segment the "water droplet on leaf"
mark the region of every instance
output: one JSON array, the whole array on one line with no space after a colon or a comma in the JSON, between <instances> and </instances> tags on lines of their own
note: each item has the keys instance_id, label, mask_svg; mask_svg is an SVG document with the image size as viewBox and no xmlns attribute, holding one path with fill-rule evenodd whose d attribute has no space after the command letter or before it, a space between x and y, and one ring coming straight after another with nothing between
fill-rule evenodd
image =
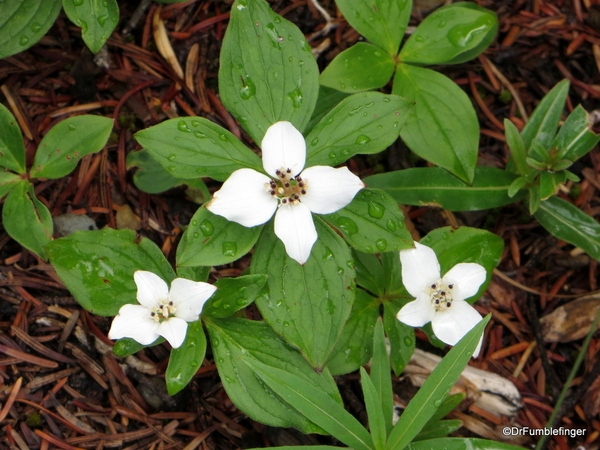
<instances>
[{"instance_id":1,"label":"water droplet on leaf","mask_svg":"<svg viewBox=\"0 0 600 450\"><path fill-rule=\"evenodd\" d=\"M382 218L385 212L385 207L379 203L375 202L369 202L368 208L368 212L370 216L377 219Z\"/></svg>"},{"instance_id":2,"label":"water droplet on leaf","mask_svg":"<svg viewBox=\"0 0 600 450\"><path fill-rule=\"evenodd\" d=\"M206 220L202 221L199 227L201 231L205 236L209 236L213 234L214 230L214 225L207 218Z\"/></svg>"}]
</instances>

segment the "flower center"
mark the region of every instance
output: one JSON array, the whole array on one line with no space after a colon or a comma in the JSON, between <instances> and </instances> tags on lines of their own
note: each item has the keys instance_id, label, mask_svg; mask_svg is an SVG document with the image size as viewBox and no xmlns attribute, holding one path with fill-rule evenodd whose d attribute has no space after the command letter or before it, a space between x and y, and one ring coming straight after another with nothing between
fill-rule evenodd
<instances>
[{"instance_id":1,"label":"flower center","mask_svg":"<svg viewBox=\"0 0 600 450\"><path fill-rule=\"evenodd\" d=\"M426 291L430 296L431 302L432 307L436 310L436 312L448 310L452 305L453 300L452 293L454 285L450 284L446 285L441 279L434 283L428 287Z\"/></svg>"},{"instance_id":2,"label":"flower center","mask_svg":"<svg viewBox=\"0 0 600 450\"><path fill-rule=\"evenodd\" d=\"M155 308L151 309L151 317L157 322L158 322L164 319L168 319L171 316L176 312L176 308L174 307L173 302L165 299L160 299L161 304Z\"/></svg>"},{"instance_id":3,"label":"flower center","mask_svg":"<svg viewBox=\"0 0 600 450\"><path fill-rule=\"evenodd\" d=\"M282 168L276 171L277 179L264 184L271 196L278 198L281 204L296 204L300 203L300 198L307 193L307 183L299 175L295 177L291 176L292 171L288 168Z\"/></svg>"}]
</instances>

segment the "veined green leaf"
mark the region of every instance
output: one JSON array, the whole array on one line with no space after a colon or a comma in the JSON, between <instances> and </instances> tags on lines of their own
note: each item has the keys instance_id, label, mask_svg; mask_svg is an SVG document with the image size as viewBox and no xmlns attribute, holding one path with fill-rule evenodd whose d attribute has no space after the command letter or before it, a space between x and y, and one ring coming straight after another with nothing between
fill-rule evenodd
<instances>
[{"instance_id":1,"label":"veined green leaf","mask_svg":"<svg viewBox=\"0 0 600 450\"><path fill-rule=\"evenodd\" d=\"M352 93L381 88L391 79L395 66L395 62L393 56L372 44L364 42L358 42L353 46L343 51L334 58L321 74L320 79L321 85L336 89L343 92Z\"/></svg>"},{"instance_id":2,"label":"veined green leaf","mask_svg":"<svg viewBox=\"0 0 600 450\"><path fill-rule=\"evenodd\" d=\"M0 171L0 198L4 197L4 196L10 192L13 188L22 178L18 175L14 173L6 171Z\"/></svg>"},{"instance_id":3,"label":"veined green leaf","mask_svg":"<svg viewBox=\"0 0 600 450\"><path fill-rule=\"evenodd\" d=\"M508 194L509 188L517 176L501 169L484 167L476 167L472 184L468 184L454 176L444 169L431 167L432 168L414 168L374 175L363 180L368 186L381 189L389 194L400 204L421 206L426 205L439 207L453 211L472 211L492 208L511 203L522 197L523 193L511 198Z\"/></svg>"},{"instance_id":4,"label":"veined green leaf","mask_svg":"<svg viewBox=\"0 0 600 450\"><path fill-rule=\"evenodd\" d=\"M387 450L400 450L405 448L420 431L433 415L443 401L450 389L457 380L470 359L491 316L489 314L461 339L448 353L435 368L410 402L389 436L386 445Z\"/></svg>"},{"instance_id":5,"label":"veined green leaf","mask_svg":"<svg viewBox=\"0 0 600 450\"><path fill-rule=\"evenodd\" d=\"M186 387L202 364L206 351L207 343L201 321L197 320L188 324L185 340L180 347L172 349L169 360L169 364L165 373L165 380L169 395L174 395Z\"/></svg>"},{"instance_id":6,"label":"veined green leaf","mask_svg":"<svg viewBox=\"0 0 600 450\"><path fill-rule=\"evenodd\" d=\"M155 273L169 284L176 277L175 273L162 252L151 240L144 238L139 241L134 230L117 230L106 228L98 231L80 231L51 242L45 247L51 262L61 280L81 305L94 314L106 316L116 316L122 304L135 303L137 289L133 277L135 270L145 270Z\"/></svg>"},{"instance_id":7,"label":"veined green leaf","mask_svg":"<svg viewBox=\"0 0 600 450\"><path fill-rule=\"evenodd\" d=\"M7 233L21 245L30 250L44 259L48 257L44 246L51 241L53 230L53 224L51 215L48 209L43 203L39 201L35 195L34 189L30 182L26 180L22 180L14 183L4 203L2 214L2 219L4 227Z\"/></svg>"},{"instance_id":8,"label":"veined green leaf","mask_svg":"<svg viewBox=\"0 0 600 450\"><path fill-rule=\"evenodd\" d=\"M482 52L492 41L498 29L498 21L495 13L482 7L467 7L468 3L456 3L438 9L425 18L417 27L415 31L409 38L400 51L399 58L401 62L423 65L464 62Z\"/></svg>"},{"instance_id":9,"label":"veined green leaf","mask_svg":"<svg viewBox=\"0 0 600 450\"><path fill-rule=\"evenodd\" d=\"M426 160L446 169L467 183L473 180L479 141L479 126L476 113L468 97L463 90L447 77L432 70L405 64L398 64L394 79L392 92L416 102L415 107L411 110L404 126L400 132L400 136L413 152Z\"/></svg>"},{"instance_id":10,"label":"veined green leaf","mask_svg":"<svg viewBox=\"0 0 600 450\"><path fill-rule=\"evenodd\" d=\"M393 198L383 191L372 189L361 189L350 204L334 213L323 216L324 220L340 231L351 246L360 251L370 253L388 252L411 248L413 244L413 240L405 225L404 215Z\"/></svg>"},{"instance_id":11,"label":"veined green leaf","mask_svg":"<svg viewBox=\"0 0 600 450\"><path fill-rule=\"evenodd\" d=\"M4 105L0 104L0 166L22 174L26 172L25 167L25 151L22 134L16 119L8 109ZM4 6L3 2L0 6L0 12ZM0 27L0 37L2 30Z\"/></svg>"},{"instance_id":12,"label":"veined green leaf","mask_svg":"<svg viewBox=\"0 0 600 450\"><path fill-rule=\"evenodd\" d=\"M343 100L322 118L306 138L307 146L307 166L320 165L329 165L334 166L342 163L356 154L370 154L377 153L385 149L395 141L411 107L413 102L394 95L388 95L377 92L366 92L349 96Z\"/></svg>"},{"instance_id":13,"label":"veined green leaf","mask_svg":"<svg viewBox=\"0 0 600 450\"><path fill-rule=\"evenodd\" d=\"M384 310L384 327L390 342L390 362L395 374L399 376L402 372L404 368L408 363L414 352L416 342L414 332L414 328L404 324L395 317L403 304L397 300L389 300L383 302Z\"/></svg>"},{"instance_id":14,"label":"veined green leaf","mask_svg":"<svg viewBox=\"0 0 600 450\"><path fill-rule=\"evenodd\" d=\"M386 427L386 423L382 409L381 401L376 388L364 368L362 366L360 369L362 389L369 423L369 427L375 450L384 450L387 434ZM389 371L389 364L388 366L388 373Z\"/></svg>"},{"instance_id":15,"label":"veined green leaf","mask_svg":"<svg viewBox=\"0 0 600 450\"><path fill-rule=\"evenodd\" d=\"M119 8L116 0L63 0L63 7L68 17L73 23L81 28L82 37L87 46L93 53L97 53L108 39L118 23L119 17Z\"/></svg>"},{"instance_id":16,"label":"veined green leaf","mask_svg":"<svg viewBox=\"0 0 600 450\"><path fill-rule=\"evenodd\" d=\"M409 21L412 8L412 0L336 0L336 4L349 24L362 35L374 44L380 47L393 56L397 54L399 45Z\"/></svg>"},{"instance_id":17,"label":"veined green leaf","mask_svg":"<svg viewBox=\"0 0 600 450\"><path fill-rule=\"evenodd\" d=\"M61 0L22 0L18 1L6 1L0 2L0 59L7 57L25 50L39 41L46 33L54 23L61 9L62 5Z\"/></svg>"},{"instance_id":18,"label":"veined green leaf","mask_svg":"<svg viewBox=\"0 0 600 450\"><path fill-rule=\"evenodd\" d=\"M325 392L306 385L300 377L294 372L287 371L266 365L251 356L241 356L243 361L276 393L306 417L309 417L316 422L326 431L340 441L356 450L375 450L371 437L365 428L349 413L345 410L343 406L336 402Z\"/></svg>"},{"instance_id":19,"label":"veined green leaf","mask_svg":"<svg viewBox=\"0 0 600 450\"><path fill-rule=\"evenodd\" d=\"M378 320L375 327L373 342L373 355L371 367L370 378L377 395L376 396L380 403L376 408L381 411L383 422L383 432L380 432L384 442L392 427L393 410L394 406L390 365L385 340L384 327L382 321ZM372 434L374 429L371 429Z\"/></svg>"},{"instance_id":20,"label":"veined green leaf","mask_svg":"<svg viewBox=\"0 0 600 450\"><path fill-rule=\"evenodd\" d=\"M69 174L76 166L83 156L100 151L105 146L113 127L113 120L100 116L82 115L68 118L60 122L50 129L39 144L30 173L32 177L57 179Z\"/></svg>"},{"instance_id":21,"label":"veined green leaf","mask_svg":"<svg viewBox=\"0 0 600 450\"><path fill-rule=\"evenodd\" d=\"M221 98L226 108L236 118L258 145L261 141L268 127L278 121L290 121L301 133L309 121L317 99L319 85L318 81L319 71L310 46L302 33L295 25L273 12L265 0L236 0L231 9L231 17L223 42L220 59L219 84Z\"/></svg>"},{"instance_id":22,"label":"veined green leaf","mask_svg":"<svg viewBox=\"0 0 600 450\"><path fill-rule=\"evenodd\" d=\"M438 439L426 440L412 443L406 447L406 450L429 450L433 449L456 450L523 450L523 448L499 442L473 438L442 438Z\"/></svg>"},{"instance_id":23,"label":"veined green leaf","mask_svg":"<svg viewBox=\"0 0 600 450\"><path fill-rule=\"evenodd\" d=\"M579 104L571 113L564 122L551 146L557 148L558 152L558 159L563 158L572 161L579 159L590 151L600 140L600 136L590 130L591 125L589 115Z\"/></svg>"},{"instance_id":24,"label":"veined green leaf","mask_svg":"<svg viewBox=\"0 0 600 450\"><path fill-rule=\"evenodd\" d=\"M596 220L585 213L575 206L563 199L553 196L541 202L534 216L546 229L556 237L579 247L585 251L596 260L600 260L600 225Z\"/></svg>"},{"instance_id":25,"label":"veined green leaf","mask_svg":"<svg viewBox=\"0 0 600 450\"><path fill-rule=\"evenodd\" d=\"M540 102L526 124L521 133L526 149L529 150L534 140L538 140L547 149L554 138L564 107L569 88L569 81L566 79L557 84Z\"/></svg>"},{"instance_id":26,"label":"veined green leaf","mask_svg":"<svg viewBox=\"0 0 600 450\"><path fill-rule=\"evenodd\" d=\"M247 167L262 172L263 168L261 159L244 145L230 132L204 118L196 117L169 119L162 123L135 133L135 138L168 173L177 178L184 179L194 179L200 177L210 177L220 181L225 180L233 171Z\"/></svg>"},{"instance_id":27,"label":"veined green leaf","mask_svg":"<svg viewBox=\"0 0 600 450\"><path fill-rule=\"evenodd\" d=\"M266 322L290 344L298 348L313 367L320 368L324 366L337 341L350 314L355 296L355 268L349 249L339 236L317 216L313 215L318 236L307 262L303 265L288 257L283 244L274 234L272 222L267 224L256 245L251 265L251 273L268 274L268 292L256 300L256 304Z\"/></svg>"},{"instance_id":28,"label":"veined green leaf","mask_svg":"<svg viewBox=\"0 0 600 450\"><path fill-rule=\"evenodd\" d=\"M247 358L259 362L265 366L269 372L276 370L280 373L292 372L301 385L309 391L322 393L331 403L341 408L341 398L334 381L327 369L318 375L297 350L287 345L266 323L237 318L209 319L204 318L210 336L212 350L222 383L229 396L239 409L253 419L272 426L294 427L305 433L323 433L323 428L315 424L317 420L313 417L308 418L296 410L294 405L289 404L286 399L257 376L253 367L246 364Z\"/></svg>"},{"instance_id":29,"label":"veined green leaf","mask_svg":"<svg viewBox=\"0 0 600 450\"><path fill-rule=\"evenodd\" d=\"M214 284L218 289L205 304L202 311L203 316L218 318L223 318L231 316L237 311L244 308L253 302L262 290L266 283L267 279L267 275L258 275L247 275L234 278L222 278L218 280Z\"/></svg>"}]
</instances>

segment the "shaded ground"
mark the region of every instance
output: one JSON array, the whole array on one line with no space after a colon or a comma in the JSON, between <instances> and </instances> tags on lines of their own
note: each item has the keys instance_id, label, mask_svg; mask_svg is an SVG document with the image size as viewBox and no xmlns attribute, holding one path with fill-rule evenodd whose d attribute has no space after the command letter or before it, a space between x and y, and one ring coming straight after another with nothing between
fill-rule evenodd
<instances>
[{"instance_id":1,"label":"shaded ground","mask_svg":"<svg viewBox=\"0 0 600 450\"><path fill-rule=\"evenodd\" d=\"M109 319L89 315L73 301L50 267L0 232L0 429L9 439L0 448L125 448L230 449L305 443L332 442L327 438L303 437L293 431L267 428L246 418L230 403L219 382L215 366L209 356L188 389L173 399L165 395L162 378L169 351L161 345L141 352L125 373L111 353L102 354L93 340L106 344ZM116 212L128 205L139 218L139 233L154 240L172 261L181 230L197 207L179 188L159 196L139 192L125 166L125 156L137 148L131 133L171 117L201 114L247 139L219 101L217 89L218 52L228 18L224 1L192 1L163 7L161 14L176 54L186 73L184 84L157 51L150 24L157 5L151 4L134 23L132 1L122 8L120 24L97 63L82 45L77 29L62 15L42 42L23 53L0 61L2 100L17 117L24 132L30 159L42 136L55 122L82 111L118 118L114 134L105 150L85 158L71 177L38 183L35 191L54 216L68 212L87 213L101 226L117 227ZM522 392L523 406L514 423L540 429L548 420L556 397L576 357L581 342L542 344L538 319L570 300L553 294L582 294L597 290L598 264L550 235L529 216L521 204L489 213L456 215L426 208L408 207L408 216L422 235L436 227L460 223L487 228L504 238L507 247L498 271L543 295L527 292L497 276L478 306L481 313L493 312L481 357L470 364L510 378ZM565 77L571 80L569 109L580 103L588 110L596 109L600 95L600 7L591 0L478 1L498 13L501 22L499 38L483 56L463 65L438 68L462 86L475 102L482 130L479 164L503 167L507 158L501 123L506 116L519 123L551 87ZM557 436L548 446L555 449L600 448L600 405L600 338L593 341L557 425L586 429L585 437L573 440ZM592 216L600 217L600 154L596 147L574 170L584 181L563 195ZM332 0L322 0L338 26L310 42L318 50L321 68L360 37L337 14ZM272 1L273 8L300 27L309 38L326 24L309 0ZM399 142L377 158L355 158L350 167L363 178L378 168L397 169L409 166L407 152ZM488 438L501 438L499 431L508 419L497 419L471 406L458 415L467 425L461 436L476 431ZM340 380L346 403L359 417L363 415L357 376L349 375ZM232 265L216 268L211 277L236 276L247 266L247 258ZM407 397L406 383L397 380L399 397ZM526 438L518 442L527 446L535 441Z\"/></svg>"}]
</instances>

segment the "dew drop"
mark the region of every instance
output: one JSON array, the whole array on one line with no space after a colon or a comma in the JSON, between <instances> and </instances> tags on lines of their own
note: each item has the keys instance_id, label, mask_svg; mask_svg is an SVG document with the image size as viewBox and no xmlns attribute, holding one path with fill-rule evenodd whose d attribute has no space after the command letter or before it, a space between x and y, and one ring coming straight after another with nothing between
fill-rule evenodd
<instances>
[{"instance_id":1,"label":"dew drop","mask_svg":"<svg viewBox=\"0 0 600 450\"><path fill-rule=\"evenodd\" d=\"M172 161L176 158L176 154L170 154L167 159L169 160L167 161Z\"/></svg>"},{"instance_id":2,"label":"dew drop","mask_svg":"<svg viewBox=\"0 0 600 450\"><path fill-rule=\"evenodd\" d=\"M434 401L434 405L437 409L438 408L441 406L442 402L442 400L440 399L438 399Z\"/></svg>"},{"instance_id":3,"label":"dew drop","mask_svg":"<svg viewBox=\"0 0 600 450\"><path fill-rule=\"evenodd\" d=\"M355 143L361 145L363 145L371 141L371 138L365 135L359 135L356 139Z\"/></svg>"},{"instance_id":4,"label":"dew drop","mask_svg":"<svg viewBox=\"0 0 600 450\"><path fill-rule=\"evenodd\" d=\"M446 26L447 22L444 20L443 20L438 24L438 28L444 28Z\"/></svg>"},{"instance_id":5,"label":"dew drop","mask_svg":"<svg viewBox=\"0 0 600 450\"><path fill-rule=\"evenodd\" d=\"M178 122L178 130L187 133L191 133L192 131L186 123L186 122L182 120Z\"/></svg>"},{"instance_id":6,"label":"dew drop","mask_svg":"<svg viewBox=\"0 0 600 450\"><path fill-rule=\"evenodd\" d=\"M199 364L198 363L196 360L193 360L189 362L191 368L192 367L198 367Z\"/></svg>"},{"instance_id":7,"label":"dew drop","mask_svg":"<svg viewBox=\"0 0 600 450\"><path fill-rule=\"evenodd\" d=\"M352 235L358 232L358 226L353 220L346 217L341 217L337 222L337 227L341 229L344 234L348 235Z\"/></svg>"},{"instance_id":8,"label":"dew drop","mask_svg":"<svg viewBox=\"0 0 600 450\"><path fill-rule=\"evenodd\" d=\"M206 134L199 131L194 131L194 135L196 138L203 139L207 138L207 136Z\"/></svg>"},{"instance_id":9,"label":"dew drop","mask_svg":"<svg viewBox=\"0 0 600 450\"><path fill-rule=\"evenodd\" d=\"M370 216L377 219L382 218L385 212L385 207L379 203L375 202L369 202L368 208L368 212Z\"/></svg>"},{"instance_id":10,"label":"dew drop","mask_svg":"<svg viewBox=\"0 0 600 450\"><path fill-rule=\"evenodd\" d=\"M228 303L224 303L222 307L225 310L229 309L232 306Z\"/></svg>"},{"instance_id":11,"label":"dew drop","mask_svg":"<svg viewBox=\"0 0 600 450\"><path fill-rule=\"evenodd\" d=\"M331 151L328 156L329 156L330 159L335 159L336 157L336 156L335 152Z\"/></svg>"},{"instance_id":12,"label":"dew drop","mask_svg":"<svg viewBox=\"0 0 600 450\"><path fill-rule=\"evenodd\" d=\"M83 35L84 34L87 33L88 29L88 25L86 21L81 19L79 24L82 30Z\"/></svg>"},{"instance_id":13,"label":"dew drop","mask_svg":"<svg viewBox=\"0 0 600 450\"><path fill-rule=\"evenodd\" d=\"M196 226L198 225L198 221L194 219L194 220L191 221L191 225L195 227Z\"/></svg>"},{"instance_id":14,"label":"dew drop","mask_svg":"<svg viewBox=\"0 0 600 450\"><path fill-rule=\"evenodd\" d=\"M219 134L219 139L222 141L226 141L224 142L228 141L227 136L224 134Z\"/></svg>"},{"instance_id":15,"label":"dew drop","mask_svg":"<svg viewBox=\"0 0 600 450\"><path fill-rule=\"evenodd\" d=\"M212 235L214 231L214 226L211 221L210 222L207 218L206 220L202 221L199 227L203 235L208 236Z\"/></svg>"},{"instance_id":16,"label":"dew drop","mask_svg":"<svg viewBox=\"0 0 600 450\"><path fill-rule=\"evenodd\" d=\"M284 326L282 327L289 327L290 324L288 323L290 322L284 321L282 325Z\"/></svg>"},{"instance_id":17,"label":"dew drop","mask_svg":"<svg viewBox=\"0 0 600 450\"><path fill-rule=\"evenodd\" d=\"M392 100L388 97L384 97L383 100L385 103L388 103Z\"/></svg>"},{"instance_id":18,"label":"dew drop","mask_svg":"<svg viewBox=\"0 0 600 450\"><path fill-rule=\"evenodd\" d=\"M105 14L97 17L97 20L100 26L103 28L106 23L109 16L107 15L109 14Z\"/></svg>"},{"instance_id":19,"label":"dew drop","mask_svg":"<svg viewBox=\"0 0 600 450\"><path fill-rule=\"evenodd\" d=\"M191 123L193 127L198 127L200 125L200 121L196 120L192 120Z\"/></svg>"},{"instance_id":20,"label":"dew drop","mask_svg":"<svg viewBox=\"0 0 600 450\"><path fill-rule=\"evenodd\" d=\"M244 298L240 298L236 300L236 304L240 306L243 306L249 303L248 299Z\"/></svg>"},{"instance_id":21,"label":"dew drop","mask_svg":"<svg viewBox=\"0 0 600 450\"><path fill-rule=\"evenodd\" d=\"M217 338L213 338L215 339L212 339L212 346L215 347L219 346L220 342Z\"/></svg>"},{"instance_id":22,"label":"dew drop","mask_svg":"<svg viewBox=\"0 0 600 450\"><path fill-rule=\"evenodd\" d=\"M222 252L223 256L232 257L234 257L237 253L237 244L234 242L223 242L222 245Z\"/></svg>"},{"instance_id":23,"label":"dew drop","mask_svg":"<svg viewBox=\"0 0 600 450\"><path fill-rule=\"evenodd\" d=\"M33 22L30 27L33 32L37 32L41 30L42 26L38 23L37 22Z\"/></svg>"},{"instance_id":24,"label":"dew drop","mask_svg":"<svg viewBox=\"0 0 600 450\"><path fill-rule=\"evenodd\" d=\"M256 91L256 86L254 82L250 76L246 76L243 80L242 87L239 91L239 96L244 100L250 99L255 95Z\"/></svg>"},{"instance_id":25,"label":"dew drop","mask_svg":"<svg viewBox=\"0 0 600 450\"><path fill-rule=\"evenodd\" d=\"M316 146L317 145L319 140L318 138L319 137L315 138L311 141L311 145L313 146Z\"/></svg>"},{"instance_id":26,"label":"dew drop","mask_svg":"<svg viewBox=\"0 0 600 450\"><path fill-rule=\"evenodd\" d=\"M69 131L73 131L77 129L76 128L74 125L70 124L68 124Z\"/></svg>"},{"instance_id":27,"label":"dew drop","mask_svg":"<svg viewBox=\"0 0 600 450\"><path fill-rule=\"evenodd\" d=\"M404 339L404 341L405 345L410 346L414 345L413 344L413 340L409 337L407 335Z\"/></svg>"},{"instance_id":28,"label":"dew drop","mask_svg":"<svg viewBox=\"0 0 600 450\"><path fill-rule=\"evenodd\" d=\"M83 4L84 0L73 0L74 7L75 6L81 6Z\"/></svg>"},{"instance_id":29,"label":"dew drop","mask_svg":"<svg viewBox=\"0 0 600 450\"><path fill-rule=\"evenodd\" d=\"M424 40L424 38L423 37L418 35L414 35L415 41L418 42L423 42Z\"/></svg>"},{"instance_id":30,"label":"dew drop","mask_svg":"<svg viewBox=\"0 0 600 450\"><path fill-rule=\"evenodd\" d=\"M332 260L334 257L333 252L328 248L326 248L324 253L322 259L324 262L328 260Z\"/></svg>"},{"instance_id":31,"label":"dew drop","mask_svg":"<svg viewBox=\"0 0 600 450\"><path fill-rule=\"evenodd\" d=\"M28 44L29 42L29 38L27 36L23 35L20 39L19 41L20 45L24 46Z\"/></svg>"},{"instance_id":32,"label":"dew drop","mask_svg":"<svg viewBox=\"0 0 600 450\"><path fill-rule=\"evenodd\" d=\"M387 221L386 226L390 231L395 231L397 228L397 226L395 222L391 219Z\"/></svg>"},{"instance_id":33,"label":"dew drop","mask_svg":"<svg viewBox=\"0 0 600 450\"><path fill-rule=\"evenodd\" d=\"M222 300L220 299L215 301L212 304L213 307L216 308L220 308L222 304Z\"/></svg>"},{"instance_id":34,"label":"dew drop","mask_svg":"<svg viewBox=\"0 0 600 450\"><path fill-rule=\"evenodd\" d=\"M303 100L303 96L302 92L298 89L295 89L295 90L287 94L292 100L292 104L294 108L299 108L302 104Z\"/></svg>"},{"instance_id":35,"label":"dew drop","mask_svg":"<svg viewBox=\"0 0 600 450\"><path fill-rule=\"evenodd\" d=\"M376 242L376 246L378 250L383 251L387 248L388 244L386 240L384 239L378 239Z\"/></svg>"}]
</instances>

